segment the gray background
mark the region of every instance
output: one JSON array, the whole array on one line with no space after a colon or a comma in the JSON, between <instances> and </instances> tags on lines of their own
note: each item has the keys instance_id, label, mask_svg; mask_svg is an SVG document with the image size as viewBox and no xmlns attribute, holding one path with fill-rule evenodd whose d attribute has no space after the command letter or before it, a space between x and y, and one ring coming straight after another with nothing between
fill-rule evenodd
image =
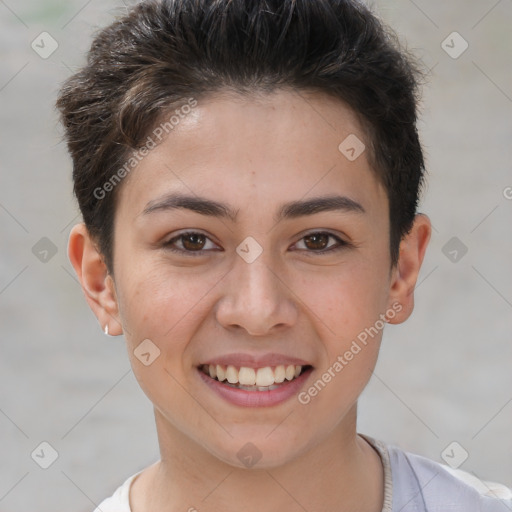
<instances>
[{"instance_id":1,"label":"gray background","mask_svg":"<svg viewBox=\"0 0 512 512\"><path fill-rule=\"evenodd\" d=\"M53 107L59 84L83 63L92 32L110 22L126 8L122 1L0 0L0 76L1 148L0 227L0 511L90 511L130 475L159 458L151 406L132 375L122 338L106 338L85 301L65 251L70 228L79 218L72 194L71 169ZM440 462L443 450L454 441L461 444L448 452L453 460L469 454L461 468L483 478L512 485L512 308L512 199L511 145L512 125L512 0L376 1L375 7L433 72L425 89L420 127L427 155L429 176L421 210L429 214L435 228L416 292L416 310L407 324L386 327L381 357L374 376L360 400L359 430ZM60 455L48 469L42 469L30 456L43 440L49 442ZM42 59L30 46L42 31L48 31L60 46L48 59ZM470 44L458 59L451 58L440 45L455 30ZM58 252L43 263L32 250L43 236L51 240ZM454 262L445 255L453 247L443 248L453 236L468 250ZM448 40L454 51L461 46Z\"/></svg>"}]
</instances>

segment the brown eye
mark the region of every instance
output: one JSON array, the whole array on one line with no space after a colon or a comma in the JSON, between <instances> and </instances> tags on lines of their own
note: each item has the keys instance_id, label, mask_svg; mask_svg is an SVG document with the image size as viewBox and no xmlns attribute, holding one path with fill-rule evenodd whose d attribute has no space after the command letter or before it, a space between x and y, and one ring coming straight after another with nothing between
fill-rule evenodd
<instances>
[{"instance_id":1,"label":"brown eye","mask_svg":"<svg viewBox=\"0 0 512 512\"><path fill-rule=\"evenodd\" d=\"M328 240L329 242L330 235L323 233L317 233L304 237L305 245L310 249L317 250L321 250L325 249L328 245Z\"/></svg>"},{"instance_id":2,"label":"brown eye","mask_svg":"<svg viewBox=\"0 0 512 512\"><path fill-rule=\"evenodd\" d=\"M197 233L191 233L189 234L181 235L182 243L183 247L187 250L193 251L200 250L203 248L206 242L206 238L204 235Z\"/></svg>"},{"instance_id":3,"label":"brown eye","mask_svg":"<svg viewBox=\"0 0 512 512\"><path fill-rule=\"evenodd\" d=\"M211 249L215 250L215 244L204 234L197 232L185 232L163 243L163 247L167 250L184 255L195 256L199 256L207 254Z\"/></svg>"},{"instance_id":4,"label":"brown eye","mask_svg":"<svg viewBox=\"0 0 512 512\"><path fill-rule=\"evenodd\" d=\"M297 244L303 244L305 248L300 247L298 248L307 253L318 253L318 255L327 254L332 251L338 250L351 244L328 232L314 232L303 237ZM332 239L335 243L330 242Z\"/></svg>"}]
</instances>

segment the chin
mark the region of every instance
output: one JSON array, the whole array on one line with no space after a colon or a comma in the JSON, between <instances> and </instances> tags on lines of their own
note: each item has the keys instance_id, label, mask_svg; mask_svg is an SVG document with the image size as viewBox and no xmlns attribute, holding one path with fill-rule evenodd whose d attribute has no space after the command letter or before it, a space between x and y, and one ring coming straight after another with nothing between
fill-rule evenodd
<instances>
[{"instance_id":1,"label":"chin","mask_svg":"<svg viewBox=\"0 0 512 512\"><path fill-rule=\"evenodd\" d=\"M231 466L241 469L268 470L276 468L290 463L298 457L308 449L308 442L299 447L295 436L285 432L286 436L277 436L273 439L268 435L268 431L255 435L238 435L230 440L222 446L210 447L210 452L214 457Z\"/></svg>"}]
</instances>

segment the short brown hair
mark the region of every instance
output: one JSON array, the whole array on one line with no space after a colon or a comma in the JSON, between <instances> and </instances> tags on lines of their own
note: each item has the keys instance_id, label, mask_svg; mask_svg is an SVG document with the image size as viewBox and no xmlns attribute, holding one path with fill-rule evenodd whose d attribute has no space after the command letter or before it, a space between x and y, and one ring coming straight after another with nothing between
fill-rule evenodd
<instances>
[{"instance_id":1,"label":"short brown hair","mask_svg":"<svg viewBox=\"0 0 512 512\"><path fill-rule=\"evenodd\" d=\"M417 112L418 68L390 30L361 3L355 0L161 0L141 2L123 17L100 31L93 40L85 66L64 83L57 101L73 163L74 191L87 228L98 244L108 269L113 274L113 225L119 186L105 197L98 198L94 191L103 186L134 150L141 146L146 136L164 114L192 97L199 99L219 90L230 90L243 94L257 92L268 93L283 87L327 93L344 101L359 115L366 133L369 161L389 195L390 251L392 264L397 263L400 240L412 227L424 173L423 155L416 128Z\"/></svg>"}]
</instances>

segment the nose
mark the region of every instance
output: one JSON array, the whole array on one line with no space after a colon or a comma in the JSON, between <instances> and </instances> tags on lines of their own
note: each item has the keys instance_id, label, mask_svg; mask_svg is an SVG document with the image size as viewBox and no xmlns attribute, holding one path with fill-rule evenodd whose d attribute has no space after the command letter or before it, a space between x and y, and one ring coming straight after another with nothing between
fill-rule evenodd
<instances>
[{"instance_id":1,"label":"nose","mask_svg":"<svg viewBox=\"0 0 512 512\"><path fill-rule=\"evenodd\" d=\"M216 312L217 322L227 329L243 329L249 334L255 336L264 336L292 326L296 322L298 311L292 291L286 282L281 272L264 257L265 251L255 261L248 263L241 258L237 259L225 282L226 290L217 303Z\"/></svg>"}]
</instances>

